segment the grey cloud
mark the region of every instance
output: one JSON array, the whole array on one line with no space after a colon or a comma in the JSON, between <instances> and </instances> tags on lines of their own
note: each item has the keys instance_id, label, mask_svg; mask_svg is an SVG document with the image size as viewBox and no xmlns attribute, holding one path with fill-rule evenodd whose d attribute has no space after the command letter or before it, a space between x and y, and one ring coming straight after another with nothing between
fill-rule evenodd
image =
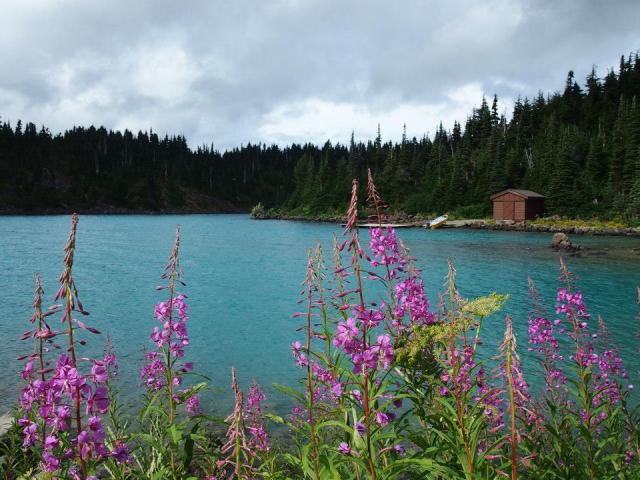
<instances>
[{"instance_id":1,"label":"grey cloud","mask_svg":"<svg viewBox=\"0 0 640 480\"><path fill-rule=\"evenodd\" d=\"M262 134L274 111L303 109L311 100L362 107L384 124L388 114L402 106L417 107L451 102L448 93L477 83L488 97L495 92L506 100L561 88L567 71L572 68L581 80L595 62L602 76L609 67L617 65L618 56L640 48L640 34L637 28L640 6L636 1L567 0L563 1L505 0L443 2L331 1L203 1L175 2L170 0L55 2L40 0L16 1L5 3L0 21L0 114L4 118L30 120L59 131L77 124L96 123L112 128L141 128L186 135L192 145L213 142L222 148L265 139ZM344 127L336 140L344 141L352 129L371 135L371 127L352 126ZM424 118L424 125L408 125L414 131L433 131L435 118ZM307 141L282 130L276 138ZM323 125L316 125L318 133L326 130ZM397 134L399 124L388 130Z\"/></svg>"}]
</instances>

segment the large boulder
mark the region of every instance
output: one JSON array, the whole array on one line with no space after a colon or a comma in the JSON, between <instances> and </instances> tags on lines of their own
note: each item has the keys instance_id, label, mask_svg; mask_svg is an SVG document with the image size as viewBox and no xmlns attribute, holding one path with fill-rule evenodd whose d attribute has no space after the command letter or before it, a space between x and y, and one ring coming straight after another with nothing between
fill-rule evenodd
<instances>
[{"instance_id":1,"label":"large boulder","mask_svg":"<svg viewBox=\"0 0 640 480\"><path fill-rule=\"evenodd\" d=\"M554 233L552 240L551 246L556 249L561 249L569 251L575 251L580 249L580 246L573 245L567 234L563 232Z\"/></svg>"}]
</instances>

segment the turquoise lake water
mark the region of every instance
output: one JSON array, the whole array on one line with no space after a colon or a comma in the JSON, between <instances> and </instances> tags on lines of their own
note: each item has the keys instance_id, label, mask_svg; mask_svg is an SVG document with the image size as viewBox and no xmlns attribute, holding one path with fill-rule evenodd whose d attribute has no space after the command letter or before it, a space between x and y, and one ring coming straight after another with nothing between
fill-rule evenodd
<instances>
[{"instance_id":1,"label":"turquoise lake water","mask_svg":"<svg viewBox=\"0 0 640 480\"><path fill-rule=\"evenodd\" d=\"M206 406L211 413L222 414L232 406L228 388L231 365L236 367L243 387L255 378L265 386L271 408L283 414L289 403L272 389L273 382L294 384L301 372L294 367L289 345L302 335L296 331L302 319L292 319L306 267L306 250L320 240L329 251L333 233L342 234L338 225L280 221L252 221L245 215L112 216L80 216L74 274L84 305L91 313L86 322L112 337L121 365L119 385L128 403L134 404L139 393L138 374L143 347L154 324L152 307L165 296L155 290L173 242L175 224L182 225L181 259L189 298L191 344L186 353L198 372L211 378L214 389L206 395ZM526 352L527 310L527 277L532 277L543 293L548 307L553 307L558 274L558 254L548 247L551 234L462 230L435 230L410 229L397 231L418 260L432 304L442 289L449 256L454 260L458 274L458 285L465 298L496 292L512 294L502 313L512 314L525 362L525 374L534 363ZM34 272L42 273L45 291L45 305L52 303L69 226L69 217L63 216L0 217L0 290L3 294L0 334L3 344L0 360L0 414L15 404L19 385L17 356L30 351L31 345L18 339L30 324ZM633 382L638 383L640 364L636 295L640 280L640 239L613 237L575 237L573 241L588 247L582 255L565 257L569 266L577 276L591 314L604 316L623 355ZM502 314L489 319L482 330L486 349L494 351L503 333ZM104 339L91 336L88 353L101 351Z\"/></svg>"}]
</instances>

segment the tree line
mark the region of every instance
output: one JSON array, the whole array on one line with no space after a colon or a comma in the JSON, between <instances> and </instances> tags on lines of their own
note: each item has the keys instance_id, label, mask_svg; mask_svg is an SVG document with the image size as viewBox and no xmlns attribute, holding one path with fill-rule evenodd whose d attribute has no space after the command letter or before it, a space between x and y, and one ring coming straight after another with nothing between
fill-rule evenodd
<instances>
[{"instance_id":1,"label":"tree line","mask_svg":"<svg viewBox=\"0 0 640 480\"><path fill-rule=\"evenodd\" d=\"M640 214L640 63L637 53L621 57L619 68L609 70L602 79L594 67L582 85L570 70L563 91L516 100L511 117L499 113L498 97L483 101L464 122L456 122L450 131L440 125L433 136L407 138L406 130L399 142L384 142L379 128L377 138L359 143L352 137L348 146L339 143L278 145L250 144L222 152L209 145L190 149L183 135L159 137L155 132L112 131L102 127L76 127L56 135L31 123L0 121L0 211L5 213L147 211L245 211L260 201L265 207L300 215L319 215L341 211L346 207L351 179L359 177L365 186L367 168L372 170L382 193L393 209L411 214L449 211L468 216L488 215L491 210L490 195L507 187L530 189L546 195L546 214L627 218L637 220Z\"/></svg>"}]
</instances>

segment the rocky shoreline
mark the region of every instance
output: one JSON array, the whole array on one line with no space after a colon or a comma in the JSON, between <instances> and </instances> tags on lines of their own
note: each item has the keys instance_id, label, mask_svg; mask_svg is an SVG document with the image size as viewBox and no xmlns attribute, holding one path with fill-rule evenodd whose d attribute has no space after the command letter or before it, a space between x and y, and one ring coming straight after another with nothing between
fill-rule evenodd
<instances>
[{"instance_id":1,"label":"rocky shoreline","mask_svg":"<svg viewBox=\"0 0 640 480\"><path fill-rule=\"evenodd\" d=\"M466 219L462 220L450 220L440 228L460 228L484 230L513 231L551 233L560 233L580 235L623 236L640 237L640 228L618 226L614 227L581 225L576 220L576 225L559 225L551 221L547 223L515 222L504 221L498 222L482 219ZM301 221L321 223L344 223L345 219L339 216L301 216L281 214L266 214L254 218L260 220L280 220ZM409 224L416 228L422 228L427 220L410 216L401 215L390 217L389 222Z\"/></svg>"},{"instance_id":2,"label":"rocky shoreline","mask_svg":"<svg viewBox=\"0 0 640 480\"><path fill-rule=\"evenodd\" d=\"M577 225L572 226L560 225L523 222L499 222L495 223L482 220L456 220L447 222L444 228L464 228L490 230L513 231L555 233L560 233L580 235L626 236L640 237L640 228L626 227L601 227Z\"/></svg>"},{"instance_id":3,"label":"rocky shoreline","mask_svg":"<svg viewBox=\"0 0 640 480\"><path fill-rule=\"evenodd\" d=\"M460 228L486 230L557 233L580 235L622 236L640 237L640 228L618 226L614 227L581 225L559 225L552 222L548 223L514 222L506 221L498 222L482 219L465 219L461 220L450 220L440 228ZM92 215L168 215L221 214L240 214L248 212L242 209L226 208L199 209L189 207L156 211L128 209L107 207L92 209L81 209L76 213ZM311 216L265 213L251 217L257 220L279 220L300 221L318 223L344 223L345 218L339 215L321 215ZM74 212L70 209L62 208L55 208L38 211L25 211L0 208L0 216L68 215ZM422 228L427 220L421 217L399 214L389 218L389 222L408 224L415 228Z\"/></svg>"}]
</instances>

